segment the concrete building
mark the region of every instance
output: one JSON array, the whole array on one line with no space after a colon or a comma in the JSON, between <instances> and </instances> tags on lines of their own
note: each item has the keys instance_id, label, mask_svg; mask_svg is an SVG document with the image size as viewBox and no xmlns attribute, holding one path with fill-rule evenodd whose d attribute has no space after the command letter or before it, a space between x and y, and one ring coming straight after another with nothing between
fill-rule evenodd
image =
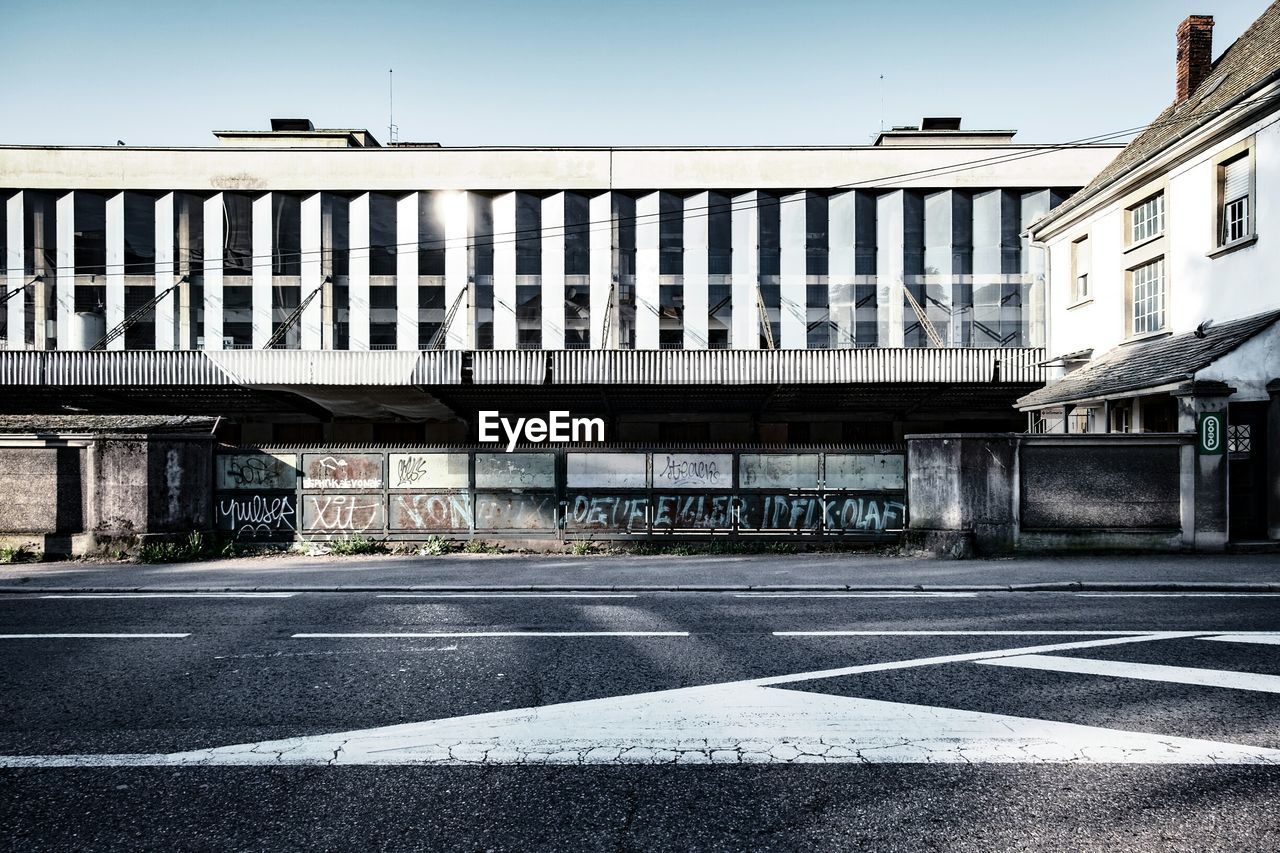
<instances>
[{"instance_id":1,"label":"concrete building","mask_svg":"<svg viewBox=\"0 0 1280 853\"><path fill-rule=\"evenodd\" d=\"M920 428L1009 428L1014 399L1040 383L1045 311L1043 255L1029 247L1025 229L1089 181L1116 153L1114 146L1016 145L1013 131L970 131L950 117L883 132L873 145L779 148L452 148L431 144L381 145L364 129L316 129L306 120L274 120L270 131L219 131L216 147L195 149L14 146L0 148L0 251L7 260L0 369L8 412L221 414L226 436L247 441L459 441L474 437L477 410L593 413L609 419L611 441L887 442Z\"/></svg>"},{"instance_id":2,"label":"concrete building","mask_svg":"<svg viewBox=\"0 0 1280 853\"><path fill-rule=\"evenodd\" d=\"M1032 239L1048 248L1047 328L1051 383L1018 401L1030 418L1030 432L1091 433L1199 433L1199 448L1184 447L1184 477L1194 469L1194 494L1182 503L1194 517L1198 547L1280 537L1280 287L1274 276L1280 265L1280 243L1274 234L1280 218L1280 6L1275 4L1213 62L1211 16L1191 16L1177 31L1176 97L1171 105L1083 190L1032 225Z\"/></svg>"}]
</instances>

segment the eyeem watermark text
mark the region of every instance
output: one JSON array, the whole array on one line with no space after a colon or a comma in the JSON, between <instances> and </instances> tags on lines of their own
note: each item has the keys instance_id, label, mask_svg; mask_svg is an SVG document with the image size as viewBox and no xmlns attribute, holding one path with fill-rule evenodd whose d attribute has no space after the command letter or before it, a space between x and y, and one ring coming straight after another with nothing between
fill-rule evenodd
<instances>
[{"instance_id":1,"label":"eyeem watermark text","mask_svg":"<svg viewBox=\"0 0 1280 853\"><path fill-rule=\"evenodd\" d=\"M532 417L511 419L504 417L497 411L483 410L478 413L478 436L481 443L496 443L507 442L506 452L512 452L521 441L534 444L546 442L603 442L605 435L604 419L574 417L567 411L550 411L547 418Z\"/></svg>"}]
</instances>

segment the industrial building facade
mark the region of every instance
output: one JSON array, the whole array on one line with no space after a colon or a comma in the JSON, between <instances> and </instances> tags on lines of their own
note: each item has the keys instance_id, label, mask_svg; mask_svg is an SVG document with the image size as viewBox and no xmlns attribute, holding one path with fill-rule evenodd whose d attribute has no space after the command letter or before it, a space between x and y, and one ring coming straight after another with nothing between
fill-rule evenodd
<instances>
[{"instance_id":1,"label":"industrial building facade","mask_svg":"<svg viewBox=\"0 0 1280 853\"><path fill-rule=\"evenodd\" d=\"M1045 313L1043 260L1027 242L1026 227L1084 184L1115 154L1112 146L1015 146L1012 131L961 131L958 120L930 119L917 128L887 130L870 146L783 148L454 149L430 145L381 146L365 131L314 129L308 121L274 121L272 131L217 132L219 146L204 149L8 147L0 150L0 232L7 271L0 337L8 351L198 351L222 365L230 358L270 374L273 354L234 356L230 350L335 351L350 372L370 374L367 351L463 352L462 382L474 396L487 352L509 367L493 384L544 382L553 354L574 387L600 386L588 410L613 415L611 437L624 440L838 440L901 437L903 416L931 411L934 400L902 393L932 376L911 352L929 350L971 375L1015 389L977 394L970 414L1008 424L1012 399L1036 384ZM316 394L281 375L252 382L281 404L242 411L211 401L199 414L225 414L256 439L459 439L473 434L476 407L547 411L554 399L454 399L419 385L432 400L425 408L355 394L340 404L341 386ZM774 364L786 364L794 386L859 387L862 368L819 374L813 351L877 350L845 357L883 365L873 382L895 387L841 401L795 398L792 414L810 412L821 425L760 430L758 389L777 388ZM676 393L631 407L654 418L644 427L608 399L632 385L704 384L724 388L723 371L734 372L744 405ZM622 383L590 353L616 358L622 351L655 351L650 373ZM185 413L155 394L121 388L114 401L122 410ZM700 357L688 351L723 351L700 383L660 378ZM87 391L78 409L109 414L112 406ZM849 432L839 422L869 418L881 426ZM51 413L74 401L61 392L47 402ZM44 407L35 390L22 412ZM697 426L653 428L668 419Z\"/></svg>"}]
</instances>

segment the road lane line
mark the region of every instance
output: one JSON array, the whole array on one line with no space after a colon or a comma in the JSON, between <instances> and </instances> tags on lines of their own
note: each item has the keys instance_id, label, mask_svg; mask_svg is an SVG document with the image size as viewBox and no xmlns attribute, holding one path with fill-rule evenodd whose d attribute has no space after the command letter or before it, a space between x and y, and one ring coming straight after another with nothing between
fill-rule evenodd
<instances>
[{"instance_id":1,"label":"road lane line","mask_svg":"<svg viewBox=\"0 0 1280 853\"><path fill-rule=\"evenodd\" d=\"M1117 661L1033 654L975 661L985 665L1130 679L1271 693L1280 693L1280 676L1253 673Z\"/></svg>"},{"instance_id":2,"label":"road lane line","mask_svg":"<svg viewBox=\"0 0 1280 853\"><path fill-rule=\"evenodd\" d=\"M732 594L736 598L969 598L976 597L978 593L970 592L853 592L849 593L740 593Z\"/></svg>"},{"instance_id":3,"label":"road lane line","mask_svg":"<svg viewBox=\"0 0 1280 853\"><path fill-rule=\"evenodd\" d=\"M1199 637L1198 639L1209 641L1237 643L1247 643L1269 645L1280 645L1280 632L1275 633L1252 633L1248 634L1236 633Z\"/></svg>"},{"instance_id":4,"label":"road lane line","mask_svg":"<svg viewBox=\"0 0 1280 853\"><path fill-rule=\"evenodd\" d=\"M190 637L191 633L48 633L28 633L24 634L0 634L0 640L47 639L177 639Z\"/></svg>"},{"instance_id":5,"label":"road lane line","mask_svg":"<svg viewBox=\"0 0 1280 853\"><path fill-rule=\"evenodd\" d=\"M1158 631L1039 631L1033 630L1019 631L836 631L773 631L774 637L1145 637ZM1203 631L1189 631L1195 635Z\"/></svg>"},{"instance_id":6,"label":"road lane line","mask_svg":"<svg viewBox=\"0 0 1280 853\"><path fill-rule=\"evenodd\" d=\"M1101 597L1112 598L1135 597L1160 598L1165 597L1190 597L1223 598L1234 597L1251 598L1280 597L1280 593L1246 592L1188 592L1166 593L1112 592L1094 592L1090 593L1074 593L1078 597Z\"/></svg>"},{"instance_id":7,"label":"road lane line","mask_svg":"<svg viewBox=\"0 0 1280 853\"><path fill-rule=\"evenodd\" d=\"M633 594L591 593L451 593L425 594L408 593L404 594L378 594L376 598L393 599L481 599L494 598L498 599L513 598L553 598L576 599L633 599L639 597Z\"/></svg>"},{"instance_id":8,"label":"road lane line","mask_svg":"<svg viewBox=\"0 0 1280 853\"><path fill-rule=\"evenodd\" d=\"M296 639L428 639L554 637L576 638L599 637L689 637L689 631L548 631L544 632L532 631L493 631L491 632L419 632L385 633L360 632L344 633L298 633L291 636Z\"/></svg>"},{"instance_id":9,"label":"road lane line","mask_svg":"<svg viewBox=\"0 0 1280 853\"><path fill-rule=\"evenodd\" d=\"M42 600L115 599L198 599L204 598L215 599L280 599L293 597L296 593L284 592L229 592L225 593L87 593L65 594L49 594L37 596Z\"/></svg>"}]
</instances>

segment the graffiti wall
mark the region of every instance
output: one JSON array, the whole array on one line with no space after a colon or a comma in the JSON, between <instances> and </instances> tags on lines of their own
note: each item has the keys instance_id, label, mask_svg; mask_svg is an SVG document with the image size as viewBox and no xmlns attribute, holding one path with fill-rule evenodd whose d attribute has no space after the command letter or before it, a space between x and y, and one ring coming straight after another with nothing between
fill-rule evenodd
<instances>
[{"instance_id":1,"label":"graffiti wall","mask_svg":"<svg viewBox=\"0 0 1280 853\"><path fill-rule=\"evenodd\" d=\"M215 512L218 528L241 538L362 535L409 539L434 535L639 535L682 533L744 533L870 535L899 531L906 525L905 468L902 453L652 452L597 452L563 451L499 453L457 451L361 452L231 453L217 457Z\"/></svg>"}]
</instances>

